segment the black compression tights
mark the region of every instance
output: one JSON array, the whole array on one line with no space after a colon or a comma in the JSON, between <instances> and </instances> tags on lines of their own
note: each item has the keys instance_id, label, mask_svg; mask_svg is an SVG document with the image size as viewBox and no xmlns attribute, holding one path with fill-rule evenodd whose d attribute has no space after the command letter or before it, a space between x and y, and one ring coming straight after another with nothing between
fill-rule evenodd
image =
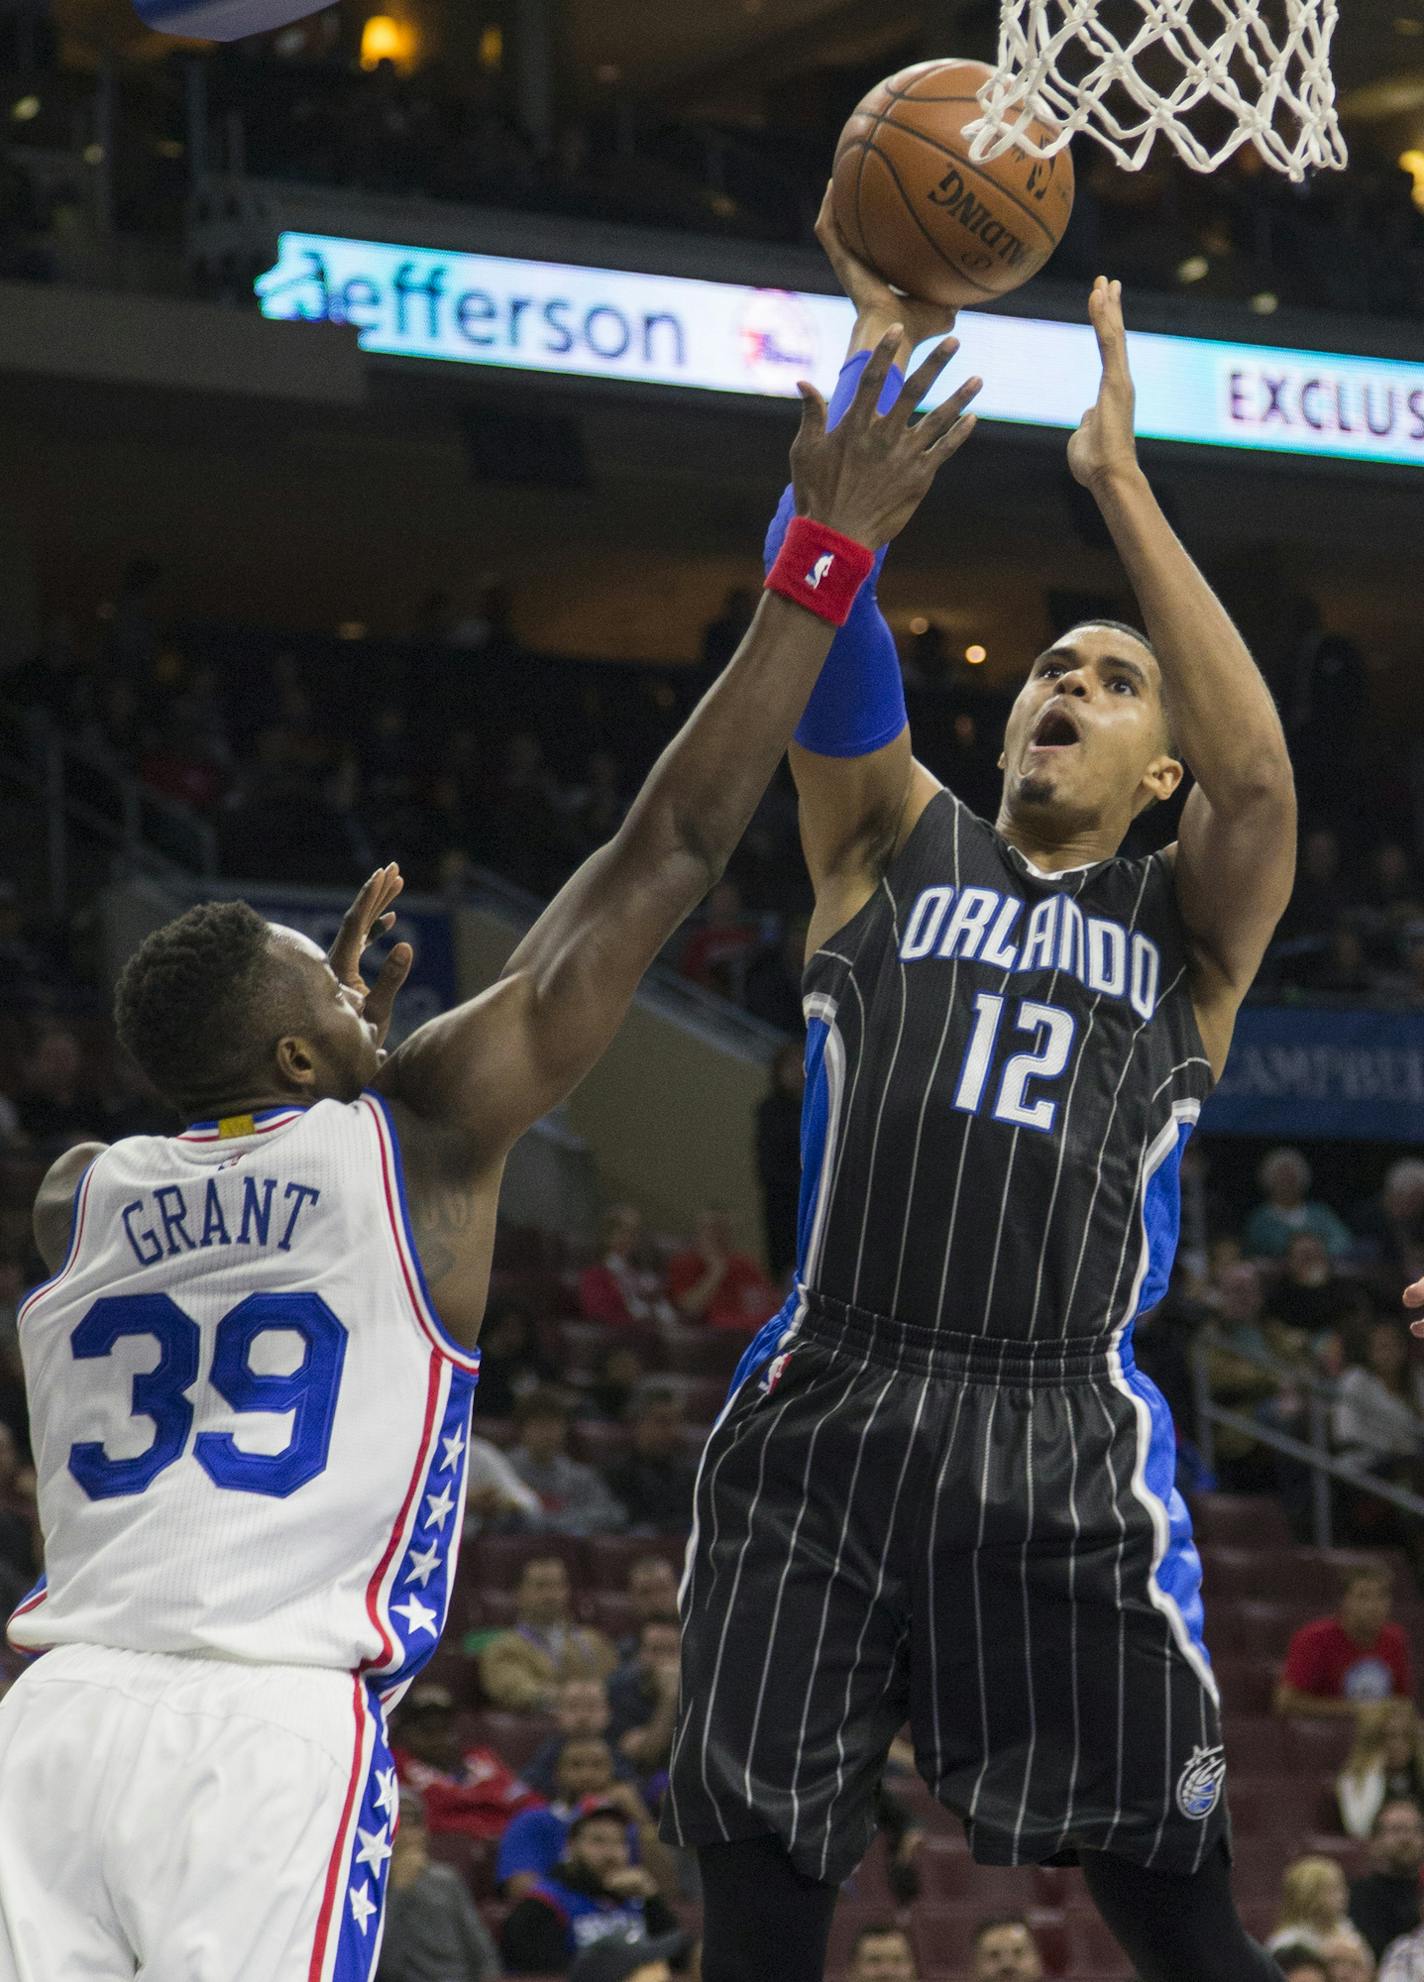
<instances>
[{"instance_id":1,"label":"black compression tights","mask_svg":"<svg viewBox=\"0 0 1424 1982\"><path fill-rule=\"evenodd\" d=\"M1083 1866L1087 1886L1101 1914L1134 1965L1139 1982L1281 1982L1278 1966L1245 1934L1231 1894L1226 1853L1219 1848L1196 1874L1186 1877L1152 1871L1111 1855L1084 1853ZM703 1982L821 1982L838 1888L806 1877L793 1866L778 1838L767 1837L702 1848L698 1853L705 1903Z\"/></svg>"},{"instance_id":2,"label":"black compression tights","mask_svg":"<svg viewBox=\"0 0 1424 1982\"><path fill-rule=\"evenodd\" d=\"M1139 1982L1281 1982L1281 1972L1273 1960L1245 1933L1232 1897L1226 1849L1219 1846L1195 1874L1184 1877L1151 1870L1109 1854L1083 1853L1082 1862L1086 1883L1096 1906L1133 1963Z\"/></svg>"},{"instance_id":3,"label":"black compression tights","mask_svg":"<svg viewBox=\"0 0 1424 1982\"><path fill-rule=\"evenodd\" d=\"M796 1869L778 1838L768 1836L699 1848L698 1857L704 1900L703 1982L822 1982L828 1940L838 1887L810 1878Z\"/></svg>"}]
</instances>

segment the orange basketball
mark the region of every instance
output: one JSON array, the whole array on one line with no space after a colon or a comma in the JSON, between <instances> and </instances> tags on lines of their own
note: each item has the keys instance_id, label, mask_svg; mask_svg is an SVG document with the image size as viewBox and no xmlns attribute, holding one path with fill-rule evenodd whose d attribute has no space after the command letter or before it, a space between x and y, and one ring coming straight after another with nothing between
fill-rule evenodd
<instances>
[{"instance_id":1,"label":"orange basketball","mask_svg":"<svg viewBox=\"0 0 1424 1982\"><path fill-rule=\"evenodd\" d=\"M992 73L987 64L944 58L908 67L882 82L864 98L845 126L834 160L834 197L837 220L853 251L903 293L957 308L981 304L1020 287L1044 266L1066 229L1074 198L1074 172L1067 149L1043 162L1014 149L983 165L971 162L962 127L978 115L977 91ZM1040 120L1029 121L1038 143L1050 133Z\"/></svg>"}]
</instances>

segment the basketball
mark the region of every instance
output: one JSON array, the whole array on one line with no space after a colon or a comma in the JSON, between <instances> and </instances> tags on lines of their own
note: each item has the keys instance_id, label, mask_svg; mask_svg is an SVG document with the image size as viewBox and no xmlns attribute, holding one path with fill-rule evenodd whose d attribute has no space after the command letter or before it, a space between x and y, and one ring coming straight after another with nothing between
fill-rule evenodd
<instances>
[{"instance_id":1,"label":"basketball","mask_svg":"<svg viewBox=\"0 0 1424 1982\"><path fill-rule=\"evenodd\" d=\"M834 159L834 198L837 221L854 253L905 294L957 308L986 303L1023 285L1045 265L1068 225L1074 198L1074 168L1066 150L1043 162L1014 148L992 162L972 163L962 129L979 115L977 92L994 72L981 62L948 58L913 65L884 80L863 99L844 127ZM1029 127L1037 143L1049 136L1049 128L1035 118Z\"/></svg>"}]
</instances>

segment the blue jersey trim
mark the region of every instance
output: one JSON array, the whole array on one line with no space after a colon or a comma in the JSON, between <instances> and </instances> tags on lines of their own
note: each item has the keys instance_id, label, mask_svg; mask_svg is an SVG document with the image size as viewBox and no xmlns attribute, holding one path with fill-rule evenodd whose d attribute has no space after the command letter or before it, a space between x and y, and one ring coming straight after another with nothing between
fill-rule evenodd
<instances>
[{"instance_id":1,"label":"blue jersey trim","mask_svg":"<svg viewBox=\"0 0 1424 1982\"><path fill-rule=\"evenodd\" d=\"M1202 1564L1194 1540L1189 1510L1176 1486L1177 1438L1169 1407L1156 1385L1137 1368L1124 1344L1121 1367L1128 1389L1147 1409L1150 1425L1142 1477L1144 1490L1166 1511L1168 1544L1152 1575L1160 1592L1178 1612L1191 1644L1209 1669L1212 1660L1204 1638L1204 1607L1201 1594Z\"/></svg>"},{"instance_id":2,"label":"blue jersey trim","mask_svg":"<svg viewBox=\"0 0 1424 1982\"><path fill-rule=\"evenodd\" d=\"M1178 1121L1177 1142L1147 1181L1141 1215L1149 1258L1136 1311L1138 1315L1156 1306L1166 1296L1179 1239L1181 1200L1180 1171L1185 1149L1195 1125L1195 1120Z\"/></svg>"}]
</instances>

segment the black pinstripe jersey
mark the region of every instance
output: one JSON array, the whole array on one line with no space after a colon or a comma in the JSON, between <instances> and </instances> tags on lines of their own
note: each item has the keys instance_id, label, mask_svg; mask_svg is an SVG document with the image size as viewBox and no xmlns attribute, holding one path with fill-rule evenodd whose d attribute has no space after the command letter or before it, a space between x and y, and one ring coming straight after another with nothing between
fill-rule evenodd
<instances>
[{"instance_id":1,"label":"black pinstripe jersey","mask_svg":"<svg viewBox=\"0 0 1424 1982\"><path fill-rule=\"evenodd\" d=\"M947 791L935 796L875 897L811 959L806 981L809 1042L801 1237L801 1283L837 1301L956 1333L1014 1340L1107 1336L1163 1293L1178 1233L1180 1155L1212 1079L1188 991L1186 943L1168 857L1111 861L1047 876Z\"/></svg>"}]
</instances>

